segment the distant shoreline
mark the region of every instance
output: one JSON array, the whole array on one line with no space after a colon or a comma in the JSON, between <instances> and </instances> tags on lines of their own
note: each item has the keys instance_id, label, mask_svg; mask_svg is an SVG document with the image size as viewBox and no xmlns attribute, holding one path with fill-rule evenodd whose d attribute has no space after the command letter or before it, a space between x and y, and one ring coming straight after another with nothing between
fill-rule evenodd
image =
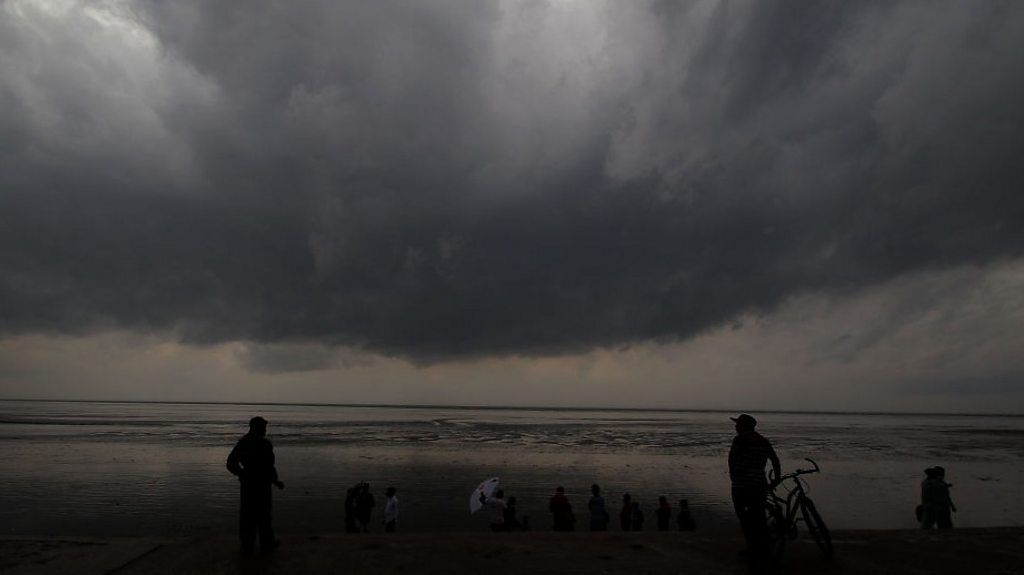
<instances>
[{"instance_id":1,"label":"distant shoreline","mask_svg":"<svg viewBox=\"0 0 1024 575\"><path fill-rule=\"evenodd\" d=\"M227 405L250 406L316 407L381 408L417 410L422 409L512 411L620 412L677 413L716 413L731 414L747 412L752 413L789 415L853 415L876 416L966 417L996 417L1017 418L1024 417L1024 413L952 412L864 411L796 410L759 409L664 408L646 407L598 407L516 406L452 405L418 404L381 404L281 402L177 401L124 400L112 399L70 399L0 398L0 402L123 404L170 405Z\"/></svg>"}]
</instances>

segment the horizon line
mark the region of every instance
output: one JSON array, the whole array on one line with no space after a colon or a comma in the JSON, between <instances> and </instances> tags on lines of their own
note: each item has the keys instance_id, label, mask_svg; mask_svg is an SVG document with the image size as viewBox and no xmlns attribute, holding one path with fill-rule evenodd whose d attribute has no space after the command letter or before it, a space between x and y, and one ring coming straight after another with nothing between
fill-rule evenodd
<instances>
[{"instance_id":1,"label":"horizon line","mask_svg":"<svg viewBox=\"0 0 1024 575\"><path fill-rule=\"evenodd\" d=\"M679 413L687 412L698 413L750 413L828 415L947 416L965 417L976 416L1001 417L1024 417L1024 413L956 412L873 411L865 410L844 411L830 410L770 409L751 410L714 408L621 407L599 407L591 406L575 407L553 406L503 405L457 405L433 404L343 403L273 402L235 401L137 400L102 399L78 399L0 398L0 401L13 402L84 403L188 405L242 405L265 406L314 407L391 408L408 409L506 410L565 411L617 411Z\"/></svg>"}]
</instances>

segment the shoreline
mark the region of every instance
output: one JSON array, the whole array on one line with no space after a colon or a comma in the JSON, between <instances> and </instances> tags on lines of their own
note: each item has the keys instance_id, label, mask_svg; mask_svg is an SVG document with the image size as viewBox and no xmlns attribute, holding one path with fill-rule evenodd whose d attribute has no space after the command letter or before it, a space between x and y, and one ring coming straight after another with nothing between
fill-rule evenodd
<instances>
[{"instance_id":1,"label":"shoreline","mask_svg":"<svg viewBox=\"0 0 1024 575\"><path fill-rule=\"evenodd\" d=\"M368 573L701 573L745 572L748 564L737 553L744 545L737 530L707 530L691 532L658 532L492 533L488 532L381 534L289 534L281 536L282 546L273 552L241 557L235 536L105 538L0 536L0 571L13 575L90 574L157 575L177 573L318 573L329 572ZM1024 527L957 528L949 531L895 530L844 530L834 532L835 558L827 561L811 540L800 538L789 543L777 573L932 573L941 574L1018 572L1024 563Z\"/></svg>"}]
</instances>

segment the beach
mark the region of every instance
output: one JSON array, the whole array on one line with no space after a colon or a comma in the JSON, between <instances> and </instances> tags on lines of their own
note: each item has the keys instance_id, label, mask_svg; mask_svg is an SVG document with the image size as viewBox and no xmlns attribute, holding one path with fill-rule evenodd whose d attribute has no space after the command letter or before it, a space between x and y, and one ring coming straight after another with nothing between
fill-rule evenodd
<instances>
[{"instance_id":1,"label":"beach","mask_svg":"<svg viewBox=\"0 0 1024 575\"><path fill-rule=\"evenodd\" d=\"M68 402L0 402L0 472L7 486L0 494L0 524L6 536L216 536L236 530L239 482L224 469L226 456L256 413L267 418L285 491L274 491L274 524L280 533L327 533L343 531L343 500L348 487L367 480L378 499L372 529L379 529L385 487L395 485L401 504L401 528L404 533L458 533L488 530L486 516L469 514L468 498L479 481L495 476L537 531L551 528L547 500L562 484L578 517L585 522L591 482L601 484L608 509L616 516L624 492L641 502L651 529L657 496L665 495L674 509L686 498L700 530L735 526L726 465L727 451L734 432L729 412L597 410ZM958 511L953 523L958 527L1018 526L1024 503L1024 417L979 416L761 413L759 430L773 441L786 471L808 466L805 456L819 462L822 473L804 476L816 505L831 529L912 529L924 468L944 464Z\"/></svg>"},{"instance_id":2,"label":"beach","mask_svg":"<svg viewBox=\"0 0 1024 575\"><path fill-rule=\"evenodd\" d=\"M72 573L83 575L156 575L190 573L200 574L357 573L397 574L404 573L537 573L578 574L613 573L687 574L748 573L748 563L736 553L743 545L737 533L725 530L688 533L492 533L284 536L282 546L270 554L240 557L236 539L228 536L169 538L118 538L0 539L0 569L9 575L50 575ZM901 574L1018 574L1024 562L1024 528L991 528L987 529L959 529L946 532L849 530L834 533L835 557L828 561L810 540L791 541L781 562L767 571L772 573Z\"/></svg>"}]
</instances>

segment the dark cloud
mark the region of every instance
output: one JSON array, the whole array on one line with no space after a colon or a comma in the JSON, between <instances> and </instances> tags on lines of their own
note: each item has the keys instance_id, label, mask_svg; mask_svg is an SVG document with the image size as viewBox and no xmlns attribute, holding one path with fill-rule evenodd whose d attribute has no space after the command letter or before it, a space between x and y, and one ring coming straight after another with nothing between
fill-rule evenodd
<instances>
[{"instance_id":1,"label":"dark cloud","mask_svg":"<svg viewBox=\"0 0 1024 575\"><path fill-rule=\"evenodd\" d=\"M1019 393L1021 389L1021 383L1024 379L1024 372L1011 372L994 375L984 375L973 377L945 378L916 382L912 385L906 386L902 391L907 393L932 394L946 394L956 397L963 397L980 396Z\"/></svg>"},{"instance_id":2,"label":"dark cloud","mask_svg":"<svg viewBox=\"0 0 1024 575\"><path fill-rule=\"evenodd\" d=\"M244 368L249 371L275 374L324 370L342 367L366 367L372 364L372 360L369 356L347 350L341 351L320 345L298 344L276 344L270 345L248 344L235 352L235 357Z\"/></svg>"},{"instance_id":3,"label":"dark cloud","mask_svg":"<svg viewBox=\"0 0 1024 575\"><path fill-rule=\"evenodd\" d=\"M746 313L766 311L798 293L857 290L910 272L1018 257L1024 244L1024 110L1024 6L1013 3L826 3L802 10L769 2L672 3L296 2L181 2L50 9L16 1L0 9L0 333L85 332L94 329L176 330L186 342L309 342L353 346L423 362L495 354L554 354L641 341L685 338ZM283 363L261 351L250 357L258 370ZM318 353L299 361L298 370L332 361Z\"/></svg>"}]
</instances>

